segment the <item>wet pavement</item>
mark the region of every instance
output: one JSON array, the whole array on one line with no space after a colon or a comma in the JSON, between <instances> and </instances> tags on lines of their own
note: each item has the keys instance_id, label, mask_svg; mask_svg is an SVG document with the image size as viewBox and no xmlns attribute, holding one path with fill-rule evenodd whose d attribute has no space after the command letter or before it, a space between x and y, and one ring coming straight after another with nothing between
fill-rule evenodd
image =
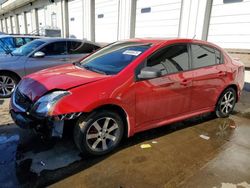
<instances>
[{"instance_id":1,"label":"wet pavement","mask_svg":"<svg viewBox=\"0 0 250 188\"><path fill-rule=\"evenodd\" d=\"M111 154L100 157L86 157L81 155L74 145L69 133L61 140L54 140L49 142L45 142L35 136L32 131L23 130L14 125L8 114L8 100L0 100L0 187L42 187L50 185L52 187L105 187L109 188L146 187L210 187L214 188L227 187L250 187L250 93L247 84L240 101L237 105L233 114L229 118L219 119L210 114L204 115L181 122L137 134L134 137L124 140L119 148ZM142 149L141 144L150 144L151 147Z\"/></svg>"}]
</instances>

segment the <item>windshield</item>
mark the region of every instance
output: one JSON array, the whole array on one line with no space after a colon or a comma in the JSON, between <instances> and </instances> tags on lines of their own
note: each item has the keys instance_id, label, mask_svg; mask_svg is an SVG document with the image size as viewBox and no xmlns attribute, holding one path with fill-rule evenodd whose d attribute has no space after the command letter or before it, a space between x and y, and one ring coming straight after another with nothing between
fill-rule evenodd
<instances>
[{"instance_id":1,"label":"windshield","mask_svg":"<svg viewBox=\"0 0 250 188\"><path fill-rule=\"evenodd\" d=\"M13 55L18 56L26 56L30 53L32 52L37 48L45 43L45 42L39 40L35 40L31 42L24 45L19 48L18 48L12 52Z\"/></svg>"},{"instance_id":2,"label":"windshield","mask_svg":"<svg viewBox=\"0 0 250 188\"><path fill-rule=\"evenodd\" d=\"M81 62L81 66L87 69L92 71L110 75L116 74L122 70L145 51L150 48L151 44L148 44L136 42L117 42L103 48L86 58Z\"/></svg>"},{"instance_id":3,"label":"windshield","mask_svg":"<svg viewBox=\"0 0 250 188\"><path fill-rule=\"evenodd\" d=\"M0 38L0 53L5 53L11 51L15 49L15 44L14 46L13 38L9 37L4 37L6 38Z\"/></svg>"}]
</instances>

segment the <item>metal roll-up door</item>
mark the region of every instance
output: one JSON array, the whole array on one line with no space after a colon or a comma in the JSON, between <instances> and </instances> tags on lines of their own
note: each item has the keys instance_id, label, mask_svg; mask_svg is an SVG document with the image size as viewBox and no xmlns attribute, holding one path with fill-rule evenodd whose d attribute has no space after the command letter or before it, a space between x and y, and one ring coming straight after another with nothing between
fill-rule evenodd
<instances>
[{"instance_id":1,"label":"metal roll-up door","mask_svg":"<svg viewBox=\"0 0 250 188\"><path fill-rule=\"evenodd\" d=\"M248 0L241 1L213 0L212 10L211 13L209 29L208 36L208 40L215 43L224 48L233 48L246 49L250 49L250 1Z\"/></svg>"},{"instance_id":2,"label":"metal roll-up door","mask_svg":"<svg viewBox=\"0 0 250 188\"><path fill-rule=\"evenodd\" d=\"M15 35L16 32L16 28L15 17L13 16L11 16L12 30Z\"/></svg>"},{"instance_id":3,"label":"metal roll-up door","mask_svg":"<svg viewBox=\"0 0 250 188\"><path fill-rule=\"evenodd\" d=\"M181 0L171 0L165 1L167 0L137 0L135 32L135 37L178 37L179 26L181 9Z\"/></svg>"},{"instance_id":4,"label":"metal roll-up door","mask_svg":"<svg viewBox=\"0 0 250 188\"><path fill-rule=\"evenodd\" d=\"M69 25L69 36L72 38L78 38L82 39L83 37L83 4L83 0L72 0L68 2L68 13L69 21L68 19Z\"/></svg>"},{"instance_id":5,"label":"metal roll-up door","mask_svg":"<svg viewBox=\"0 0 250 188\"><path fill-rule=\"evenodd\" d=\"M95 40L98 42L113 42L117 40L118 30L118 0L96 0L95 3Z\"/></svg>"},{"instance_id":6,"label":"metal roll-up door","mask_svg":"<svg viewBox=\"0 0 250 188\"><path fill-rule=\"evenodd\" d=\"M19 14L18 17L19 28L20 34L25 34L25 27L24 22L24 18L22 14Z\"/></svg>"},{"instance_id":7,"label":"metal roll-up door","mask_svg":"<svg viewBox=\"0 0 250 188\"><path fill-rule=\"evenodd\" d=\"M27 33L29 33L27 34L32 33L33 29L32 22L32 17L31 12L27 12L26 15L27 29Z\"/></svg>"}]
</instances>

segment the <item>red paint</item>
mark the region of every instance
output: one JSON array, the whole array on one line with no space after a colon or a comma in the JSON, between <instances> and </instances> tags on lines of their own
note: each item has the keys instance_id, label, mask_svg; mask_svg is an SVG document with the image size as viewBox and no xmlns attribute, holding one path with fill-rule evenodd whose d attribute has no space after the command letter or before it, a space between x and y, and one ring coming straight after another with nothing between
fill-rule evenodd
<instances>
[{"instance_id":1,"label":"red paint","mask_svg":"<svg viewBox=\"0 0 250 188\"><path fill-rule=\"evenodd\" d=\"M238 98L243 88L244 80L244 69L243 64L230 58L224 50L213 44L203 41L187 39L158 40L142 39L133 39L131 40L149 43L153 43L152 47L136 59L122 71L116 75L112 76L103 75L79 68L73 65L66 65L55 68L51 68L28 76L23 80L20 87L23 93L27 94L34 101L49 91L58 89L69 90L72 94L61 99L54 108L54 115L76 112L90 112L106 104L111 104L119 106L127 113L129 129L128 136L132 136L134 133L188 118L203 113L213 111L219 96L226 87L233 84L238 87ZM141 81L135 81L135 68L147 57L158 49L176 43L194 43L205 44L221 50L224 60L223 64L206 67L163 76L158 78Z\"/></svg>"}]
</instances>

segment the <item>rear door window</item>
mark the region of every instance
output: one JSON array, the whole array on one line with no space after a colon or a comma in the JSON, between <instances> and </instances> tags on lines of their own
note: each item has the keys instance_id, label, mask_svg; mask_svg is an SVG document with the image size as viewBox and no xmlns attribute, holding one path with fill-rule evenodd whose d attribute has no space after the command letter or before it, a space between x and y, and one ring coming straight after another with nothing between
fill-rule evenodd
<instances>
[{"instance_id":1,"label":"rear door window","mask_svg":"<svg viewBox=\"0 0 250 188\"><path fill-rule=\"evenodd\" d=\"M66 55L67 53L67 46L66 41L62 41L58 42L54 42L47 45L40 50L40 51L44 52L46 56L59 55Z\"/></svg>"},{"instance_id":2,"label":"rear door window","mask_svg":"<svg viewBox=\"0 0 250 188\"><path fill-rule=\"evenodd\" d=\"M69 54L78 54L91 53L96 50L100 48L99 47L95 45L85 42L78 42L70 41L72 42L68 42L69 52Z\"/></svg>"},{"instance_id":3,"label":"rear door window","mask_svg":"<svg viewBox=\"0 0 250 188\"><path fill-rule=\"evenodd\" d=\"M23 38L25 42L25 44L32 41L34 39L32 38L24 37L26 38Z\"/></svg>"},{"instance_id":4,"label":"rear door window","mask_svg":"<svg viewBox=\"0 0 250 188\"><path fill-rule=\"evenodd\" d=\"M26 43L25 42L22 37L16 37L15 39L14 37L15 45L17 48L22 46Z\"/></svg>"},{"instance_id":5,"label":"rear door window","mask_svg":"<svg viewBox=\"0 0 250 188\"><path fill-rule=\"evenodd\" d=\"M215 49L204 45L199 45L193 44L191 45L192 57L192 64L193 68L197 68L209 66L219 64L221 60L220 61L220 57L216 57L215 53Z\"/></svg>"}]
</instances>

